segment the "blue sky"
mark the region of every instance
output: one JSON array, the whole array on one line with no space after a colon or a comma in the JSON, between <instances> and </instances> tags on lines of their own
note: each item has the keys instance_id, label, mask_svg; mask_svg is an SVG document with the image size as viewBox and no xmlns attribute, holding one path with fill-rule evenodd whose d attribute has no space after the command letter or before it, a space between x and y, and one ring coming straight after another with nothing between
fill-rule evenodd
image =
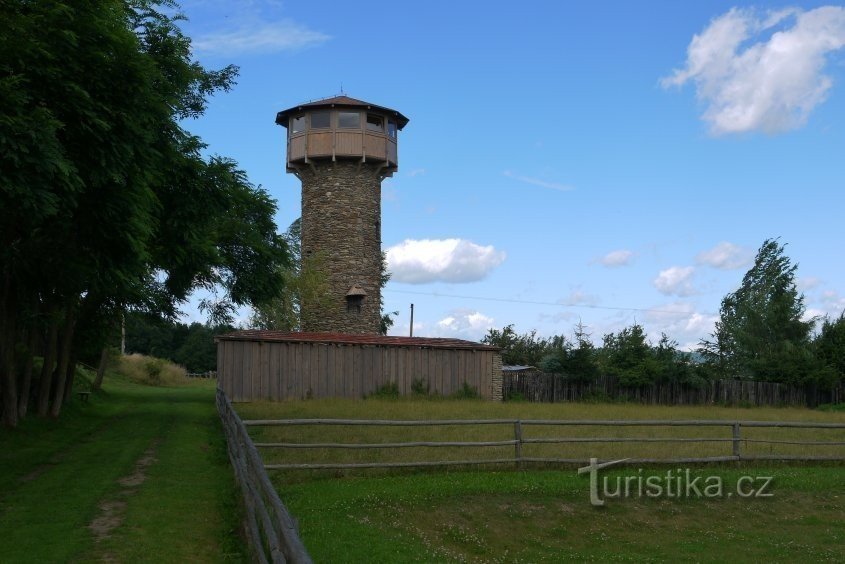
<instances>
[{"instance_id":1,"label":"blue sky","mask_svg":"<svg viewBox=\"0 0 845 564\"><path fill-rule=\"evenodd\" d=\"M637 2L576 3L528 1L518 3L446 2L405 3L373 1L354 6L346 2L294 2L194 0L181 3L198 60L212 68L232 63L241 68L237 87L214 98L205 117L185 125L208 143L210 152L231 157L278 201L280 231L299 215L299 180L284 172L285 129L274 124L276 112L306 101L340 93L394 108L411 119L400 135L400 171L383 185L382 238L394 276L385 291L387 309L400 311L393 333L408 334L409 303L415 303L415 335L481 338L488 328L513 324L518 332L535 329L542 335L569 334L580 318L595 339L637 321L656 339L663 330L686 348L711 333L722 296L736 288L763 240L779 236L795 263L810 315L839 314L845 307L842 216L845 209L845 7L825 3Z\"/></svg>"}]
</instances>

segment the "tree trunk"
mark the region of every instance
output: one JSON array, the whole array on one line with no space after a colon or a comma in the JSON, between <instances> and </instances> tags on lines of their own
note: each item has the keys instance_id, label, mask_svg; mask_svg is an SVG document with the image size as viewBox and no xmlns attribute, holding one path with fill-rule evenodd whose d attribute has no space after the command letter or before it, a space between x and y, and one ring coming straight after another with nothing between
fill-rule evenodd
<instances>
[{"instance_id":1,"label":"tree trunk","mask_svg":"<svg viewBox=\"0 0 845 564\"><path fill-rule=\"evenodd\" d=\"M0 342L0 388L2 396L2 417L3 425L10 428L16 427L18 422L18 413L17 409L18 397L17 393L14 351L14 332L8 331L8 327L5 327L0 338L3 342Z\"/></svg>"},{"instance_id":2,"label":"tree trunk","mask_svg":"<svg viewBox=\"0 0 845 564\"><path fill-rule=\"evenodd\" d=\"M92 391L97 391L101 389L102 384L104 377L105 372L108 361L108 348L107 346L102 349L99 363L95 380L92 384Z\"/></svg>"},{"instance_id":3,"label":"tree trunk","mask_svg":"<svg viewBox=\"0 0 845 564\"><path fill-rule=\"evenodd\" d=\"M40 416L46 416L48 412L52 380L52 376L55 362L58 337L58 319L51 319L47 335L47 340L39 385L39 389L37 405L37 414Z\"/></svg>"},{"instance_id":4,"label":"tree trunk","mask_svg":"<svg viewBox=\"0 0 845 564\"><path fill-rule=\"evenodd\" d=\"M38 331L36 327L32 327L29 331L29 335L27 349L27 355L23 370L19 392L18 411L18 417L22 420L27 414L31 390L31 384L34 361L35 351L38 341Z\"/></svg>"},{"instance_id":5,"label":"tree trunk","mask_svg":"<svg viewBox=\"0 0 845 564\"><path fill-rule=\"evenodd\" d=\"M67 366L66 375L66 382L64 394L64 402L67 403L70 399L73 392L73 387L78 360L76 347L72 347L70 359Z\"/></svg>"},{"instance_id":6,"label":"tree trunk","mask_svg":"<svg viewBox=\"0 0 845 564\"><path fill-rule=\"evenodd\" d=\"M66 310L65 322L62 334L62 340L58 364L56 370L57 377L55 389L53 391L53 400L50 409L50 416L56 418L60 415L61 409L63 403L67 381L67 372L71 357L71 350L73 342L73 337L75 325L75 319L72 308L70 305Z\"/></svg>"},{"instance_id":7,"label":"tree trunk","mask_svg":"<svg viewBox=\"0 0 845 564\"><path fill-rule=\"evenodd\" d=\"M6 427L13 428L17 426L18 419L17 414L17 404L18 400L15 364L15 344L16 340L15 321L15 308L10 307L12 300L11 276L8 270L4 268L2 290L0 294L0 392L2 416L2 422Z\"/></svg>"}]
</instances>

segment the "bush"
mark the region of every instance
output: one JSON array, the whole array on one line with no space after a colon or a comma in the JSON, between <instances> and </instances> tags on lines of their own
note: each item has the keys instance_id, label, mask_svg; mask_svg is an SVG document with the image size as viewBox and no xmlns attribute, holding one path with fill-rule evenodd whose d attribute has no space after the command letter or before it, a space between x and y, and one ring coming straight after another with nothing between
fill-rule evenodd
<instances>
[{"instance_id":1,"label":"bush","mask_svg":"<svg viewBox=\"0 0 845 564\"><path fill-rule=\"evenodd\" d=\"M513 392L505 395L504 401L513 402L525 402L526 400L525 396L520 392Z\"/></svg>"},{"instance_id":2,"label":"bush","mask_svg":"<svg viewBox=\"0 0 845 564\"><path fill-rule=\"evenodd\" d=\"M389 382L384 384L378 388L368 397L372 398L383 399L396 399L400 396L398 385L394 382Z\"/></svg>"},{"instance_id":3,"label":"bush","mask_svg":"<svg viewBox=\"0 0 845 564\"><path fill-rule=\"evenodd\" d=\"M451 397L455 399L476 399L480 397L477 388L470 385L466 382L464 382L462 388L454 392Z\"/></svg>"},{"instance_id":4,"label":"bush","mask_svg":"<svg viewBox=\"0 0 845 564\"><path fill-rule=\"evenodd\" d=\"M430 386L428 381L421 378L417 378L412 381L411 389L414 395L424 396L428 396L430 392Z\"/></svg>"},{"instance_id":5,"label":"bush","mask_svg":"<svg viewBox=\"0 0 845 564\"><path fill-rule=\"evenodd\" d=\"M115 368L116 372L136 383L155 386L167 386L184 384L188 382L186 371L183 367L164 360L139 354L132 354L118 358Z\"/></svg>"}]
</instances>

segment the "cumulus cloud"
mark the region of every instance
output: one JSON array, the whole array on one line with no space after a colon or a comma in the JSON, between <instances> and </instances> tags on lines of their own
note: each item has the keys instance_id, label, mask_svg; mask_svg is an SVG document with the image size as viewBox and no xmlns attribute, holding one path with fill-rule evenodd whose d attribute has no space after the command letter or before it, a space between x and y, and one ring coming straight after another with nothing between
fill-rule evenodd
<instances>
[{"instance_id":1,"label":"cumulus cloud","mask_svg":"<svg viewBox=\"0 0 845 564\"><path fill-rule=\"evenodd\" d=\"M696 348L699 341L711 335L715 329L715 325L720 316L697 311L692 303L679 301L658 306L645 313L645 323L649 330L649 334L652 339L656 340L661 332L665 333L671 338L679 342L682 349L689 350Z\"/></svg>"},{"instance_id":2,"label":"cumulus cloud","mask_svg":"<svg viewBox=\"0 0 845 564\"><path fill-rule=\"evenodd\" d=\"M450 312L443 318L437 322L437 334L443 336L461 336L475 339L480 338L486 333L488 329L494 327L494 319L478 311L463 309L458 309Z\"/></svg>"},{"instance_id":3,"label":"cumulus cloud","mask_svg":"<svg viewBox=\"0 0 845 564\"><path fill-rule=\"evenodd\" d=\"M518 181L532 185L559 191L570 191L574 189L574 187L564 184L528 176L524 176L516 174L508 170L505 170L502 175Z\"/></svg>"},{"instance_id":4,"label":"cumulus cloud","mask_svg":"<svg viewBox=\"0 0 845 564\"><path fill-rule=\"evenodd\" d=\"M195 37L192 42L193 49L199 53L218 54L263 53L275 53L285 51L293 51L315 46L330 40L330 36L320 32L312 30L305 26L289 19L283 19L273 22L264 22L252 24L245 24L234 30L206 34Z\"/></svg>"},{"instance_id":5,"label":"cumulus cloud","mask_svg":"<svg viewBox=\"0 0 845 564\"><path fill-rule=\"evenodd\" d=\"M807 11L793 9L764 13L735 8L716 18L699 34L694 35L688 47L686 66L661 79L662 87L682 86L688 82L694 83L698 97L706 106L703 116L714 134L738 133L757 130L772 133L794 129L805 124L811 111L826 99L832 85L832 78L823 74L827 55L845 46L845 7L825 6Z\"/></svg>"},{"instance_id":6,"label":"cumulus cloud","mask_svg":"<svg viewBox=\"0 0 845 564\"><path fill-rule=\"evenodd\" d=\"M388 269L392 274L392 281L415 284L438 282L462 283L478 281L484 278L505 260L507 254L490 246L483 246L470 241L456 238L440 239L406 240L386 250Z\"/></svg>"},{"instance_id":7,"label":"cumulus cloud","mask_svg":"<svg viewBox=\"0 0 845 564\"><path fill-rule=\"evenodd\" d=\"M721 242L712 249L699 253L696 258L697 263L706 265L723 270L730 270L748 267L753 263L754 251L750 249L733 244L729 242Z\"/></svg>"},{"instance_id":8,"label":"cumulus cloud","mask_svg":"<svg viewBox=\"0 0 845 564\"><path fill-rule=\"evenodd\" d=\"M633 251L621 249L622 250L616 250L609 253L598 259L598 262L607 267L615 267L626 266L632 263L634 255Z\"/></svg>"},{"instance_id":9,"label":"cumulus cloud","mask_svg":"<svg viewBox=\"0 0 845 564\"><path fill-rule=\"evenodd\" d=\"M692 278L695 270L692 266L684 267L674 266L661 271L653 281L654 285L658 291L666 295L689 296L696 293L692 283Z\"/></svg>"}]
</instances>

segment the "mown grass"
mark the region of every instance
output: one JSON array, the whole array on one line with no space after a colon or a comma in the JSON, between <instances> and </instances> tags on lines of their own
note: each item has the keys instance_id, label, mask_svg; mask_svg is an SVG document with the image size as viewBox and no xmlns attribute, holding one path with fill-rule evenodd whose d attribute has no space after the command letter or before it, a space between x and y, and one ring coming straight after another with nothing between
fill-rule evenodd
<instances>
[{"instance_id":1,"label":"mown grass","mask_svg":"<svg viewBox=\"0 0 845 564\"><path fill-rule=\"evenodd\" d=\"M239 511L234 483L214 405L214 381L169 388L142 386L109 375L102 392L93 394L88 402L71 401L58 421L29 418L15 431L0 431L0 526L0 562L121 561L245 561L245 553L239 537ZM98 541L88 526L102 511L101 504L112 499L126 503L119 525L106 537ZM152 446L154 461L146 470L146 480L129 489L118 481L134 472L138 459Z\"/></svg>"},{"instance_id":2,"label":"mown grass","mask_svg":"<svg viewBox=\"0 0 845 564\"><path fill-rule=\"evenodd\" d=\"M807 421L845 423L845 413L792 408L734 408L706 406L649 406L626 404L559 404L495 403L482 401L432 400L401 399L397 400L369 399L364 401L344 400L318 400L276 403L235 404L244 419L303 418L324 418L424 420L451 419L654 420L715 420ZM522 447L522 457L579 459L662 458L729 456L732 452L732 430L729 426L707 427L568 426L522 425L523 438L614 438L713 438L720 442L668 442L527 444ZM326 443L364 443L426 441L498 441L514 439L513 424L491 425L418 427L341 426L251 427L250 432L257 442ZM491 447L418 447L399 449L321 449L317 450L261 448L266 463L342 463L476 460L514 457L514 446ZM757 440L845 442L845 429L743 428L741 451L743 455L776 455L843 456L845 446L770 444L752 442ZM371 470L344 470L341 475L376 475L395 472ZM289 480L312 479L316 472L287 472Z\"/></svg>"},{"instance_id":3,"label":"mown grass","mask_svg":"<svg viewBox=\"0 0 845 564\"><path fill-rule=\"evenodd\" d=\"M774 476L774 497L765 499L718 498L613 499L602 509L589 505L589 480L572 468L536 465L520 471L509 465L457 470L445 468L270 471L270 476L293 515L298 519L303 540L316 561L465 562L528 562L573 560L710 561L837 561L845 551L845 466L839 463L789 464L763 463L704 465L692 468L693 476L720 475L729 492L741 475ZM497 404L481 401L398 399L370 399L362 401L318 400L277 403L235 404L244 419L315 418L386 419L704 419L845 422L845 413L786 408L665 407L624 404ZM513 425L474 427L250 427L255 440L270 442L397 442L415 440L450 441L512 439ZM513 456L513 446L478 449L425 448L356 451L328 449L314 451L261 449L266 462L349 462L489 458ZM731 454L731 443L697 445L638 443L620 444L531 445L523 448L523 455L575 458L673 457ZM731 436L731 429L706 428L574 427L563 429L537 426L526 430L525 436ZM745 429L745 436L791 439L843 441L844 431L785 429ZM819 447L743 444L744 452L798 452L820 454ZM606 471L609 477L637 475L638 467ZM664 474L666 467L646 467L643 476ZM844 451L841 447L820 447L827 453Z\"/></svg>"},{"instance_id":4,"label":"mown grass","mask_svg":"<svg viewBox=\"0 0 845 564\"><path fill-rule=\"evenodd\" d=\"M571 471L533 471L443 472L372 478L326 479L296 484L277 483L284 501L298 519L303 540L316 562L546 562L571 560L672 562L676 561L729 562L840 561L845 551L845 489L842 467L776 466L747 469L719 467L693 471L700 476L720 475L731 486L744 474L774 476L773 497L764 499L740 499L735 496L716 499L616 499L597 509L589 504L588 479Z\"/></svg>"}]
</instances>

